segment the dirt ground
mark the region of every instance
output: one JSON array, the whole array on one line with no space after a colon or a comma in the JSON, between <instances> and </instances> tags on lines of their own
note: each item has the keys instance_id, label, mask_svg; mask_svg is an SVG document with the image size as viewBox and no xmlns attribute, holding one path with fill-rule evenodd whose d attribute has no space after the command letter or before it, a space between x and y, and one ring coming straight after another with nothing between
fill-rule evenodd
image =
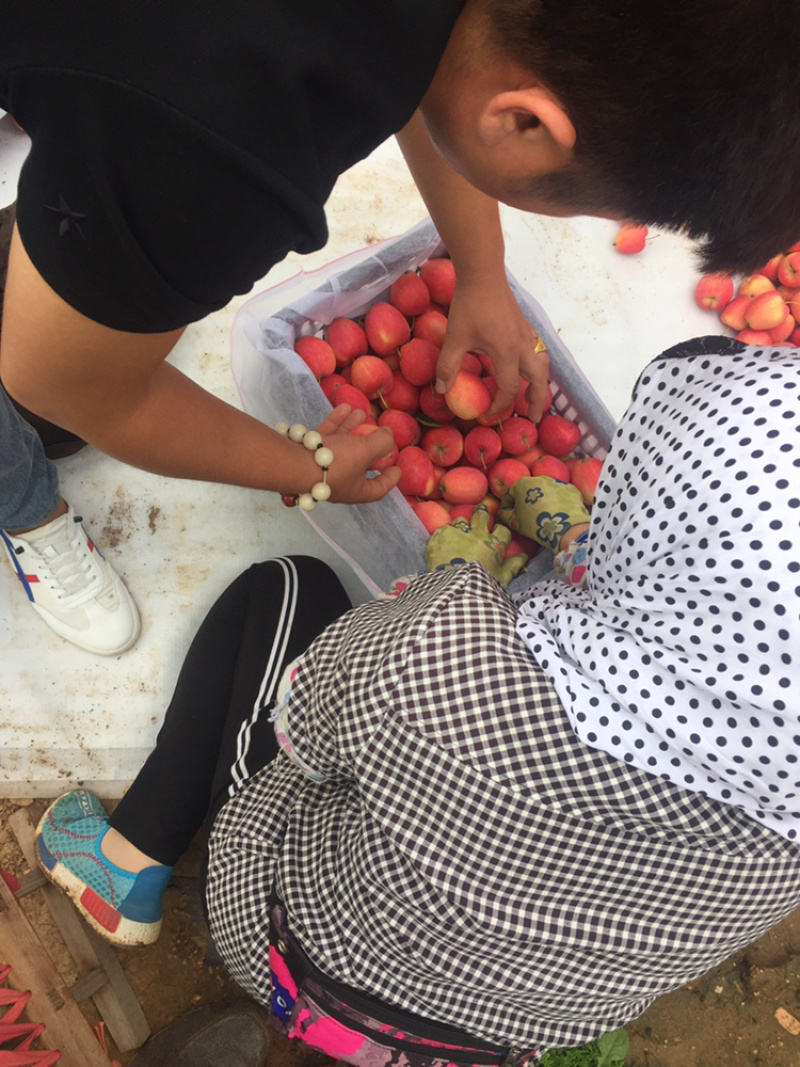
<instances>
[{"instance_id":1,"label":"dirt ground","mask_svg":"<svg viewBox=\"0 0 800 1067\"><path fill-rule=\"evenodd\" d=\"M697 981L661 999L627 1028L632 1043L627 1067L800 1067L800 1037L784 1029L776 1018L778 1008L800 1019L800 910L749 949L737 955ZM199 900L198 879L202 848L199 840L180 864L165 898L164 928L157 944L146 948L120 950L116 953L154 1033L194 1007L244 995L213 958ZM68 984L77 978L74 966L38 893L34 893L22 899L24 909ZM47 804L43 801L27 802L0 800L0 866L19 876L28 871L6 819L18 806L29 806L33 816ZM321 1055L275 1037L273 1067L325 1067L333 1062ZM119 1053L111 1044L110 1053L127 1067L135 1053ZM91 1023L99 1019L91 1000L82 1005Z\"/></svg>"}]
</instances>

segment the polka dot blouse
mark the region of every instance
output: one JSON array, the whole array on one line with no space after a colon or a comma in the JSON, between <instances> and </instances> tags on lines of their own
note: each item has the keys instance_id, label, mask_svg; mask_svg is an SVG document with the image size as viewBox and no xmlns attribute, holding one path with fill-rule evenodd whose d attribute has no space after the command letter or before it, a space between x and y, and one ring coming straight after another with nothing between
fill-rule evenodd
<instances>
[{"instance_id":1,"label":"polka dot blouse","mask_svg":"<svg viewBox=\"0 0 800 1067\"><path fill-rule=\"evenodd\" d=\"M665 353L642 373L606 461L590 527L588 580L584 589L554 579L520 592L518 632L553 681L578 736L589 745L676 784L739 807L789 840L800 840L800 384L800 351L791 349L763 350L718 337L699 339Z\"/></svg>"}]
</instances>

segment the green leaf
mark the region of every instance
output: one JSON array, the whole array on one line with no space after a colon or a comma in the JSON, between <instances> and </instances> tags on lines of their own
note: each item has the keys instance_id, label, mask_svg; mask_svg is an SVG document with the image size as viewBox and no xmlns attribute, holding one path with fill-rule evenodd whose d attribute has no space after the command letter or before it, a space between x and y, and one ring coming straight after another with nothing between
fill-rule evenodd
<instances>
[{"instance_id":1,"label":"green leaf","mask_svg":"<svg viewBox=\"0 0 800 1067\"><path fill-rule=\"evenodd\" d=\"M598 1052L597 1067L616 1067L624 1064L629 1048L629 1039L625 1029L618 1029L601 1037L596 1043Z\"/></svg>"},{"instance_id":2,"label":"green leaf","mask_svg":"<svg viewBox=\"0 0 800 1067\"><path fill-rule=\"evenodd\" d=\"M547 1052L540 1062L539 1067L596 1067L597 1062L596 1045L592 1044L574 1048L568 1048L554 1049Z\"/></svg>"},{"instance_id":3,"label":"green leaf","mask_svg":"<svg viewBox=\"0 0 800 1067\"><path fill-rule=\"evenodd\" d=\"M595 1042L575 1048L554 1049L547 1052L540 1062L540 1067L624 1067L625 1061L629 1046L628 1036L624 1029L619 1029L603 1036Z\"/></svg>"}]
</instances>

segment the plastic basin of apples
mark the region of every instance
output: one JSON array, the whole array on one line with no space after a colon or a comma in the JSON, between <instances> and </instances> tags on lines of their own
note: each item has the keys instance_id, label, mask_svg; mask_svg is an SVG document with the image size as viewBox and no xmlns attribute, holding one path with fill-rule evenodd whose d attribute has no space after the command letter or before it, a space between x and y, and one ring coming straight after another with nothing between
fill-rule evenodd
<instances>
[{"instance_id":1,"label":"plastic basin of apples","mask_svg":"<svg viewBox=\"0 0 800 1067\"><path fill-rule=\"evenodd\" d=\"M232 367L245 410L272 426L284 420L318 425L331 406L344 401L364 410L368 418L359 432L368 434L385 425L392 428L396 445L378 466L399 465L403 474L398 488L378 503L352 506L324 504L307 517L348 562L374 593L386 588L394 578L424 568L423 551L430 531L461 516L468 519L479 502L495 513L505 490L519 478L540 473L575 483L590 506L599 472L614 430L614 420L559 339L544 310L510 278L518 302L547 349L550 362L550 389L544 415L535 423L530 417L522 380L514 402L497 415L486 415L497 387L490 358L469 353L449 394L437 394L433 384L436 361L444 336L454 283L452 266L430 220L404 235L350 256L312 275L301 275L250 300L237 315L232 337ZM537 557L529 564L527 581L550 571L551 561ZM536 546L515 538L509 550L536 555Z\"/></svg>"}]
</instances>

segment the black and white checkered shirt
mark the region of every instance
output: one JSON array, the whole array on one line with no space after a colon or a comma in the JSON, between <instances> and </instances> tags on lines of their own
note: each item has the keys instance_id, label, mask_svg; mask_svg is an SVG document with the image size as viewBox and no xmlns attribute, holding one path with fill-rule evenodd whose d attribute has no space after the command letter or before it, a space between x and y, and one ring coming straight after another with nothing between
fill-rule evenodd
<instances>
[{"instance_id":1,"label":"black and white checkered shirt","mask_svg":"<svg viewBox=\"0 0 800 1067\"><path fill-rule=\"evenodd\" d=\"M213 937L234 977L258 1000L269 1001L267 900L274 891L286 903L291 928L312 960L328 975L388 1002L491 1041L531 1049L580 1044L636 1017L657 995L683 984L750 941L800 903L800 850L736 809L646 773L578 741L552 687L515 631L516 609L505 591L477 564L419 578L398 598L357 607L325 631L303 658L292 688L289 722L297 756L327 780L315 783L282 754L244 786L219 814L211 836L208 899Z\"/></svg>"}]
</instances>

